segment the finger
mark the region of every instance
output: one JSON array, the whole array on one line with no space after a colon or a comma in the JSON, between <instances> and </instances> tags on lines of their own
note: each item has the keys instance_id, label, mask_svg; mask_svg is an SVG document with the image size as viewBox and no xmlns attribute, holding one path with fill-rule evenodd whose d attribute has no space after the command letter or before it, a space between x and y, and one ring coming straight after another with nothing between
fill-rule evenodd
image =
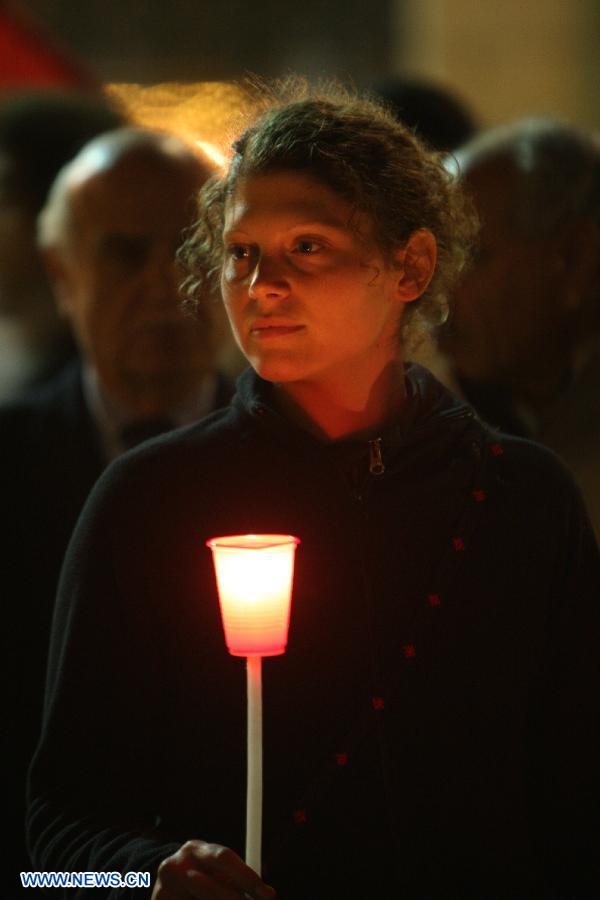
<instances>
[{"instance_id":1,"label":"finger","mask_svg":"<svg viewBox=\"0 0 600 900\"><path fill-rule=\"evenodd\" d=\"M242 894L235 888L223 883L217 883L212 875L193 869L189 869L185 873L189 895L200 900L241 900Z\"/></svg>"},{"instance_id":2,"label":"finger","mask_svg":"<svg viewBox=\"0 0 600 900\"><path fill-rule=\"evenodd\" d=\"M264 883L256 873L233 851L229 848L200 841L191 842L190 851L199 864L199 868L211 874L223 877L231 887L235 888L242 894L246 893L254 900L273 900L275 893L273 889Z\"/></svg>"},{"instance_id":3,"label":"finger","mask_svg":"<svg viewBox=\"0 0 600 900\"><path fill-rule=\"evenodd\" d=\"M200 900L239 900L242 896L238 890L215 880L214 876L193 868L186 868L180 865L165 868L162 873L152 896L152 900L189 900L194 897ZM220 879L220 875L215 876Z\"/></svg>"}]
</instances>

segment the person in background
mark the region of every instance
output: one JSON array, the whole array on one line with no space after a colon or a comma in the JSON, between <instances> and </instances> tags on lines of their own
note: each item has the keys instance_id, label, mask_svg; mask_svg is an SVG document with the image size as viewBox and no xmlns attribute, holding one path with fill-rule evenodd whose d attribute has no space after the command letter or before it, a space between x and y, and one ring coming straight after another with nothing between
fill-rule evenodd
<instances>
[{"instance_id":1,"label":"person in background","mask_svg":"<svg viewBox=\"0 0 600 900\"><path fill-rule=\"evenodd\" d=\"M26 769L38 735L50 622L61 564L73 528L91 487L109 461L136 443L160 431L195 420L228 402L231 392L227 380L215 370L216 338L209 313L195 321L181 311L178 290L182 272L174 257L184 231L191 224L195 194L213 170L177 139L165 134L126 128L106 133L85 146L57 177L39 220L39 246L60 311L73 329L81 357L43 385L0 409L0 491L3 501L1 554L4 577L11 586L5 601L5 628L10 759L8 792L14 836L24 854L22 827ZM10 858L15 871L20 871L16 849Z\"/></svg>"},{"instance_id":2,"label":"person in background","mask_svg":"<svg viewBox=\"0 0 600 900\"><path fill-rule=\"evenodd\" d=\"M192 218L195 193L215 169L174 136L134 128L114 131L88 144L58 176L39 219L39 244L60 313L70 322L84 365L70 371L76 376L95 424L95 438L107 461L128 448L132 436L184 424L203 416L229 399L229 385L215 370L216 339L210 312L195 322L178 307L181 272L175 253Z\"/></svg>"},{"instance_id":3,"label":"person in background","mask_svg":"<svg viewBox=\"0 0 600 900\"><path fill-rule=\"evenodd\" d=\"M76 353L69 327L57 311L45 271L36 247L36 219L57 172L90 140L97 135L125 124L124 116L100 97L72 92L45 92L4 94L0 99L0 401L6 400L52 376Z\"/></svg>"},{"instance_id":4,"label":"person in background","mask_svg":"<svg viewBox=\"0 0 600 900\"><path fill-rule=\"evenodd\" d=\"M157 439L116 460L99 481L82 515L65 561L53 629L43 731L30 771L29 838L36 869L152 873L152 886L130 894L161 900L272 898L275 887L281 900L363 900L369 898L492 900L584 900L597 863L598 785L598 664L600 557L578 491L554 455L530 442L497 435L421 367L404 364L405 340L424 318L438 322L471 242L474 227L458 186L412 133L378 105L350 94L299 90L273 98L235 143L228 173L209 181L200 195L199 220L183 252L190 268L189 302L199 315L218 284L235 336L250 364L229 407L194 425ZM257 874L242 861L245 740L244 666L225 651L207 539L219 534L292 534L299 537L290 638L286 653L269 661L264 698L265 743L264 870ZM94 897L116 897L119 888L94 891Z\"/></svg>"},{"instance_id":5,"label":"person in background","mask_svg":"<svg viewBox=\"0 0 600 900\"><path fill-rule=\"evenodd\" d=\"M394 77L380 82L374 87L374 95L386 103L397 119L414 131L416 135L432 149L444 152L452 151L472 139L478 129L473 113L462 100L448 87L422 79Z\"/></svg>"},{"instance_id":6,"label":"person in background","mask_svg":"<svg viewBox=\"0 0 600 900\"><path fill-rule=\"evenodd\" d=\"M441 332L439 343L459 390L486 420L502 430L539 440L559 453L574 471L600 536L600 148L590 135L552 120L529 119L488 131L460 149L450 161L473 200L481 221L480 244L476 259L457 285L451 318Z\"/></svg>"}]
</instances>

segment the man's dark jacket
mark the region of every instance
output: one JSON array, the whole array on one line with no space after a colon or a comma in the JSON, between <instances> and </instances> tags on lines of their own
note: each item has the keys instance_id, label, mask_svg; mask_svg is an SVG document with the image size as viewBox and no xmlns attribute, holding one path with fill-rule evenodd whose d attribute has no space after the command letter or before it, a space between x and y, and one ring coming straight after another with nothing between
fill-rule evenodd
<instances>
[{"instance_id":1,"label":"man's dark jacket","mask_svg":"<svg viewBox=\"0 0 600 900\"><path fill-rule=\"evenodd\" d=\"M89 492L106 465L96 429L84 399L80 366L76 362L41 387L0 408L0 493L3 511L0 535L0 553L5 589L2 606L4 620L5 746L5 813L11 824L7 857L10 868L7 877L12 885L18 877L18 872L32 868L26 857L23 836L24 801L26 772L39 736L44 681L51 620L61 566L72 532ZM219 382L219 402L226 403L229 397L226 381Z\"/></svg>"},{"instance_id":2,"label":"man's dark jacket","mask_svg":"<svg viewBox=\"0 0 600 900\"><path fill-rule=\"evenodd\" d=\"M22 832L26 772L39 735L44 677L52 613L60 569L72 531L89 492L104 467L94 428L84 402L78 365L70 367L50 382L0 410L0 472L2 504L1 555L6 593L3 597L5 682L5 707L8 711L8 726L6 730L6 772L7 816L11 822L7 880L14 890L8 896L18 896L18 872L32 868L26 857Z\"/></svg>"},{"instance_id":3,"label":"man's dark jacket","mask_svg":"<svg viewBox=\"0 0 600 900\"><path fill-rule=\"evenodd\" d=\"M37 867L49 870L151 870L189 837L213 841L243 852L245 789L245 677L243 661L226 654L207 538L232 533L290 533L299 536L289 649L264 664L265 778L264 835L265 878L277 888L279 900L368 900L372 898L492 900L560 900L588 897L597 857L599 557L578 493L556 457L534 444L492 433L421 368L409 369L408 402L401 419L373 441L323 443L284 419L274 408L271 386L249 371L241 378L232 406L193 426L152 442L115 462L96 486L78 526L62 576L51 649L44 730L31 773L29 836ZM144 896L143 891L93 891L93 897Z\"/></svg>"}]
</instances>

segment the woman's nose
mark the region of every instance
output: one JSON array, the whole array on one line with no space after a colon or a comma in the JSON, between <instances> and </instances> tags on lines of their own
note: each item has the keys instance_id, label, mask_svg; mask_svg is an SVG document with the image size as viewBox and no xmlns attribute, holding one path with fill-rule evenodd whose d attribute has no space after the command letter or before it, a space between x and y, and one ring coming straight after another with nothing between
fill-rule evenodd
<instances>
[{"instance_id":1,"label":"woman's nose","mask_svg":"<svg viewBox=\"0 0 600 900\"><path fill-rule=\"evenodd\" d=\"M251 275L248 289L250 297L257 299L281 299L289 294L290 288L286 274L284 262L276 260L272 257L260 256Z\"/></svg>"}]
</instances>

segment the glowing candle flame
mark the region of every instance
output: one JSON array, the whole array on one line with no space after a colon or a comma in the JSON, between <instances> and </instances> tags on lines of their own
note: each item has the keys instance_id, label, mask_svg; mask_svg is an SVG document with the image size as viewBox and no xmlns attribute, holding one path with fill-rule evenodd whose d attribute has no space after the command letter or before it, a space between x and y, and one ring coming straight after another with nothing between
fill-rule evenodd
<instances>
[{"instance_id":1,"label":"glowing candle flame","mask_svg":"<svg viewBox=\"0 0 600 900\"><path fill-rule=\"evenodd\" d=\"M242 535L214 538L206 542L213 554L226 643L230 653L236 656L270 656L283 654L286 648L289 623L295 552L299 539L290 535Z\"/></svg>"}]
</instances>

